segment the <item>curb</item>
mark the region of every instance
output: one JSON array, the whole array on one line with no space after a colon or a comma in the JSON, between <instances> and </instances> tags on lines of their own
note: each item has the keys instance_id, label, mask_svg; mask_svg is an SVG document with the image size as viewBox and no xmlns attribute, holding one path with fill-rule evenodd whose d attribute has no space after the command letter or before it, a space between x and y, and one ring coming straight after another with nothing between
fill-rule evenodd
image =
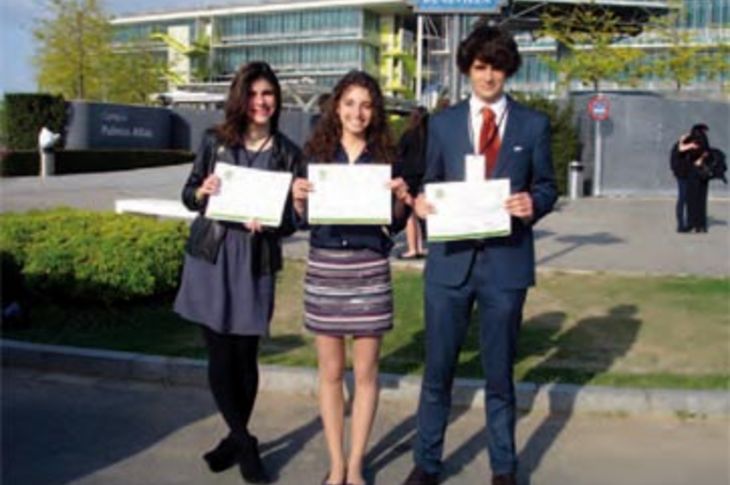
<instances>
[{"instance_id":1,"label":"curb","mask_svg":"<svg viewBox=\"0 0 730 485\"><path fill-rule=\"evenodd\" d=\"M521 382L516 384L517 406L522 412L534 411L561 414L585 413L644 414L668 414L681 417L730 416L730 391L619 388L562 384L539 385L534 383ZM174 385L187 385L207 388L207 365L205 360L199 359L157 356L126 352L30 343L0 338L0 349L3 367L25 367L47 372L78 374L102 378L133 380ZM261 365L259 389L265 391L285 392L317 396L317 373L315 369L269 365ZM381 400L402 403L416 409L422 381L419 377L380 373ZM484 408L483 381L476 379L455 379L452 401L454 405L475 408ZM352 373L347 373L346 386L351 391L353 383Z\"/></svg>"}]
</instances>

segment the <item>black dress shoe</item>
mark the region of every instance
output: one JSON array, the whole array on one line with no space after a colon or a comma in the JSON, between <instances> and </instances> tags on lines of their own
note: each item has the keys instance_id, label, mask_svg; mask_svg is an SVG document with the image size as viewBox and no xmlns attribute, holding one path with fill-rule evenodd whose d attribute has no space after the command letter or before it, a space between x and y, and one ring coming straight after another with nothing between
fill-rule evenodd
<instances>
[{"instance_id":1,"label":"black dress shoe","mask_svg":"<svg viewBox=\"0 0 730 485\"><path fill-rule=\"evenodd\" d=\"M438 474L433 474L427 472L417 465L412 469L406 480L403 485L438 485L439 481L439 478Z\"/></svg>"},{"instance_id":2,"label":"black dress shoe","mask_svg":"<svg viewBox=\"0 0 730 485\"><path fill-rule=\"evenodd\" d=\"M253 436L249 436L241 445L241 449L238 455L238 459L240 472L244 480L248 483L257 483L255 484L269 483L270 479L263 465L259 452L257 439Z\"/></svg>"},{"instance_id":3,"label":"black dress shoe","mask_svg":"<svg viewBox=\"0 0 730 485\"><path fill-rule=\"evenodd\" d=\"M237 442L229 435L220 441L216 448L204 454L203 457L211 471L217 473L224 471L235 465L238 460L238 456L240 448Z\"/></svg>"},{"instance_id":4,"label":"black dress shoe","mask_svg":"<svg viewBox=\"0 0 730 485\"><path fill-rule=\"evenodd\" d=\"M516 476L513 474L502 474L500 475L494 475L492 478L492 485L517 485Z\"/></svg>"}]
</instances>

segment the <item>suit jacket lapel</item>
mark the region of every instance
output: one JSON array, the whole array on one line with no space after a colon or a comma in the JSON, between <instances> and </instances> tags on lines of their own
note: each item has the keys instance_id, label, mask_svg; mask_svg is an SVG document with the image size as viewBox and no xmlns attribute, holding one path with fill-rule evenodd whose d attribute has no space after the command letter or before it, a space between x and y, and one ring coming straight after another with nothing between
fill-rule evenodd
<instances>
[{"instance_id":1,"label":"suit jacket lapel","mask_svg":"<svg viewBox=\"0 0 730 485\"><path fill-rule=\"evenodd\" d=\"M470 121L470 113L468 99L454 106L455 111L451 121L453 129L452 133L457 134L447 141L452 143L453 153L458 154L464 154L459 157L453 158L457 165L452 170L456 180L464 180L465 176L465 172L464 155L470 154L474 154L473 141L471 136Z\"/></svg>"},{"instance_id":2,"label":"suit jacket lapel","mask_svg":"<svg viewBox=\"0 0 730 485\"><path fill-rule=\"evenodd\" d=\"M455 132L464 134L466 136L458 137L463 145L458 147L460 152L471 154L475 153L470 126L470 114L468 98L460 103L456 106L457 111L455 118Z\"/></svg>"},{"instance_id":3,"label":"suit jacket lapel","mask_svg":"<svg viewBox=\"0 0 730 485\"><path fill-rule=\"evenodd\" d=\"M519 106L508 96L507 113L507 117L504 138L502 141L494 173L495 177L503 176L506 172L509 164L510 155L512 151L516 139L516 135L521 126L522 121Z\"/></svg>"}]
</instances>

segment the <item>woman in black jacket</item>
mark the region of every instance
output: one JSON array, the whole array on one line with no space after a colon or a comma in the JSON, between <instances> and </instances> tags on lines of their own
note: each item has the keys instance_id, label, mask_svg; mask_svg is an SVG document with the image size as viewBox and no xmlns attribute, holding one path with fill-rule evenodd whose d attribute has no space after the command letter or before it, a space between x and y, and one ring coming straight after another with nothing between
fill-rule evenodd
<instances>
[{"instance_id":1,"label":"woman in black jacket","mask_svg":"<svg viewBox=\"0 0 730 485\"><path fill-rule=\"evenodd\" d=\"M286 202L281 226L275 229L265 228L255 221L247 224L212 221L203 217L209 196L219 190L222 181L212 172L217 161L258 169L291 172L294 176L301 173L301 153L297 146L277 130L281 107L281 90L277 79L267 63L253 62L242 67L233 79L226 102L224 122L206 133L182 193L183 202L189 208L201 213L192 226L186 252L181 285L174 306L175 311L185 318L201 325L208 352L208 374L211 391L230 432L215 448L203 456L213 472L222 471L238 463L245 481L264 484L268 479L259 455L257 439L248 432L248 422L252 412L258 388L257 354L260 337L268 334L274 303L275 273L282 268L281 238L295 232L291 199Z\"/></svg>"}]
</instances>

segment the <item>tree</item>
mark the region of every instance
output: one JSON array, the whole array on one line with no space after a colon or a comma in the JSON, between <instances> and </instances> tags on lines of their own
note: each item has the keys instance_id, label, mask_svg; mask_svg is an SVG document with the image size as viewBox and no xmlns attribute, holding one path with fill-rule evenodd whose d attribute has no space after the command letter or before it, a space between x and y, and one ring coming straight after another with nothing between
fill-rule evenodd
<instances>
[{"instance_id":1,"label":"tree","mask_svg":"<svg viewBox=\"0 0 730 485\"><path fill-rule=\"evenodd\" d=\"M149 94L159 89L159 71L151 56L137 52L132 56L116 48L113 42L113 30L99 0L47 0L49 16L39 20L33 33L38 45L34 60L38 70L37 79L39 87L44 90L62 95L67 99L81 99L101 101L136 102L146 102Z\"/></svg>"},{"instance_id":2,"label":"tree","mask_svg":"<svg viewBox=\"0 0 730 485\"><path fill-rule=\"evenodd\" d=\"M111 67L107 70L107 85L106 98L110 101L121 103L142 104L150 104L150 94L159 93L165 89L165 83L164 78L166 70L164 62L155 59L151 53L143 50L121 50L115 52L110 62Z\"/></svg>"},{"instance_id":3,"label":"tree","mask_svg":"<svg viewBox=\"0 0 730 485\"><path fill-rule=\"evenodd\" d=\"M725 79L723 76L730 72L730 45L726 42L722 42L714 46L712 50L704 55L701 67L701 72L705 73L709 79L713 80L715 79L719 80L720 90L724 90L726 86L724 84Z\"/></svg>"},{"instance_id":4,"label":"tree","mask_svg":"<svg viewBox=\"0 0 730 485\"><path fill-rule=\"evenodd\" d=\"M595 4L577 6L566 9L548 8L541 18L542 26L537 35L554 39L558 44L558 57L542 56L543 60L551 70L557 73L562 83L568 83L573 80L578 80L587 85L591 85L595 91L599 91L601 81L612 81L633 83L638 78L634 67L644 55L639 49L619 46L618 41L629 35L635 35L638 30L637 26L624 24L614 13Z\"/></svg>"},{"instance_id":5,"label":"tree","mask_svg":"<svg viewBox=\"0 0 730 485\"><path fill-rule=\"evenodd\" d=\"M651 56L648 62L642 63L640 70L641 75L655 75L661 78L669 79L674 82L676 90L680 91L700 74L705 74L711 79L720 75L727 67L727 63L721 62L726 58L721 55L721 51L708 51L706 46L695 41L695 35L688 29L680 27L687 13L680 1L671 3L674 11L667 16L651 19L646 35L654 41L660 47L655 55Z\"/></svg>"},{"instance_id":6,"label":"tree","mask_svg":"<svg viewBox=\"0 0 730 485\"><path fill-rule=\"evenodd\" d=\"M192 67L192 75L190 81L197 82L209 81L212 76L212 72L210 64L211 60L211 41L210 37L206 35L202 35L191 43L186 44L173 37L166 33L159 32L151 34L150 39L163 42L173 51L188 58ZM172 84L184 84L186 81L180 74L167 69L164 74Z\"/></svg>"},{"instance_id":7,"label":"tree","mask_svg":"<svg viewBox=\"0 0 730 485\"><path fill-rule=\"evenodd\" d=\"M68 99L101 99L103 90L102 82L106 60L110 57L110 28L97 0L49 0L48 6L51 13L50 17L41 19L34 31L34 36L39 45L34 61L38 69L38 84L43 89L62 94Z\"/></svg>"}]
</instances>

